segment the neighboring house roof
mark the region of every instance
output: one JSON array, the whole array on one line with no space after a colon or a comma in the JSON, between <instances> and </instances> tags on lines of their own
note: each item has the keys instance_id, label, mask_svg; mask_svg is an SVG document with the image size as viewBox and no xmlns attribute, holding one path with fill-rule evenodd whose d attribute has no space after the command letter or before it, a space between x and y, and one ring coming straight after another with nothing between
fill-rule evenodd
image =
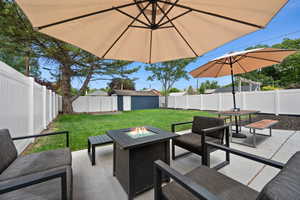
<instances>
[{"instance_id":1,"label":"neighboring house roof","mask_svg":"<svg viewBox=\"0 0 300 200\"><path fill-rule=\"evenodd\" d=\"M108 96L108 93L100 90L96 90L98 91L95 91L91 93L87 94L87 96Z\"/></svg>"},{"instance_id":2,"label":"neighboring house roof","mask_svg":"<svg viewBox=\"0 0 300 200\"><path fill-rule=\"evenodd\" d=\"M154 92L152 93L159 95L157 96L162 96L161 92L155 89L148 89L143 91L149 91Z\"/></svg>"},{"instance_id":3,"label":"neighboring house roof","mask_svg":"<svg viewBox=\"0 0 300 200\"><path fill-rule=\"evenodd\" d=\"M175 93L170 93L169 96L183 96L188 94L185 92L173 92Z\"/></svg>"},{"instance_id":4,"label":"neighboring house roof","mask_svg":"<svg viewBox=\"0 0 300 200\"><path fill-rule=\"evenodd\" d=\"M121 96L158 96L157 94L152 91L142 91L126 90L115 90L111 93L113 94Z\"/></svg>"}]
</instances>

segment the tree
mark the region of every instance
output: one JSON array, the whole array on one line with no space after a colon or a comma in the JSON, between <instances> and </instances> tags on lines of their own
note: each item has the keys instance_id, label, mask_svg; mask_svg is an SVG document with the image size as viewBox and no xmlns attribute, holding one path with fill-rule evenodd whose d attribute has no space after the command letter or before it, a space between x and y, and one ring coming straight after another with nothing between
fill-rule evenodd
<instances>
[{"instance_id":1,"label":"tree","mask_svg":"<svg viewBox=\"0 0 300 200\"><path fill-rule=\"evenodd\" d=\"M196 94L196 93L191 85L190 85L187 90L187 94L189 95L193 95Z\"/></svg>"},{"instance_id":2,"label":"tree","mask_svg":"<svg viewBox=\"0 0 300 200\"><path fill-rule=\"evenodd\" d=\"M187 64L188 64L194 60L195 59L178 59L180 60L176 60L159 63L153 64L148 65L145 69L150 72L152 73L148 78L148 80L152 81L157 80L162 84L162 88L165 95L165 106L169 105L168 104L167 95L168 91L172 88L175 82L181 79L186 79L188 81L189 77L186 70L185 69Z\"/></svg>"},{"instance_id":3,"label":"tree","mask_svg":"<svg viewBox=\"0 0 300 200\"><path fill-rule=\"evenodd\" d=\"M19 8L11 1L0 1L0 25L1 29L0 34L0 52L4 52L15 56L24 57L30 52L30 58L40 60L49 63L51 67L43 69L48 70L57 83L57 86L63 98L63 113L72 113L73 111L72 102L78 98L82 94L84 94L90 81L97 80L110 80L116 76L122 76L123 77L138 70L138 68L122 70L124 66L129 64L129 62L122 61L102 60L89 53L71 45L47 36L38 32L34 31L28 20ZM76 79L82 82L81 86L76 95L72 94L72 82Z\"/></svg>"},{"instance_id":4,"label":"tree","mask_svg":"<svg viewBox=\"0 0 300 200\"><path fill-rule=\"evenodd\" d=\"M300 82L300 53L298 52L286 58L282 63L278 64L258 70L244 74L238 75L245 78L256 81L262 82L262 86L282 87L287 88ZM285 38L281 43L270 46L275 48L300 50L300 39L289 39ZM247 48L247 50L256 48L269 47L268 45L259 45Z\"/></svg>"},{"instance_id":5,"label":"tree","mask_svg":"<svg viewBox=\"0 0 300 200\"><path fill-rule=\"evenodd\" d=\"M120 78L114 78L108 85L108 86L110 90L110 92L114 90L135 90L135 85L134 80L127 78L126 79Z\"/></svg>"},{"instance_id":6,"label":"tree","mask_svg":"<svg viewBox=\"0 0 300 200\"><path fill-rule=\"evenodd\" d=\"M217 81L212 81L206 80L205 82L201 83L199 90L200 95L201 94L204 94L205 92L205 90L209 89L213 89L220 88L220 86Z\"/></svg>"}]
</instances>

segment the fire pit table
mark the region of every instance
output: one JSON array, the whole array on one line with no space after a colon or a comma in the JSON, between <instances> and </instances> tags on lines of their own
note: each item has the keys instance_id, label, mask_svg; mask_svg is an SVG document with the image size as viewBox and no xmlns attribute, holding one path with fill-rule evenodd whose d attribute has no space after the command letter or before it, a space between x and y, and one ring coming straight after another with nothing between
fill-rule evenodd
<instances>
[{"instance_id":1,"label":"fire pit table","mask_svg":"<svg viewBox=\"0 0 300 200\"><path fill-rule=\"evenodd\" d=\"M106 133L112 138L114 142L113 175L117 178L121 185L128 195L128 199L133 199L136 195L152 188L153 186L153 162L158 159L170 164L170 139L179 136L171 132L165 131L149 126L133 128L115 130L111 130Z\"/></svg>"}]
</instances>

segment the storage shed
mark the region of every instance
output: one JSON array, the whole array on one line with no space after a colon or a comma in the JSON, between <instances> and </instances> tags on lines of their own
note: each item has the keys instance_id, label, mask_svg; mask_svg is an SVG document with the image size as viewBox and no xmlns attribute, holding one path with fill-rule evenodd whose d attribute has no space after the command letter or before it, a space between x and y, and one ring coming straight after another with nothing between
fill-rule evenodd
<instances>
[{"instance_id":1,"label":"storage shed","mask_svg":"<svg viewBox=\"0 0 300 200\"><path fill-rule=\"evenodd\" d=\"M118 100L118 110L121 111L135 110L146 109L150 109L159 108L159 96L155 93L151 91L143 91L123 90L114 90L111 95L116 95Z\"/></svg>"}]
</instances>

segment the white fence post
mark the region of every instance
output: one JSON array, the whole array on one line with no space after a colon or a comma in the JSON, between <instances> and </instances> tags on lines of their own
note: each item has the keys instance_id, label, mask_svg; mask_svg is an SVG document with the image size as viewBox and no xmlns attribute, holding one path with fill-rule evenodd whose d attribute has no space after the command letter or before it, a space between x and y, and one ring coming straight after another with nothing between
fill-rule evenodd
<instances>
[{"instance_id":1,"label":"white fence post","mask_svg":"<svg viewBox=\"0 0 300 200\"><path fill-rule=\"evenodd\" d=\"M189 109L189 95L186 95L186 103L185 108L188 109Z\"/></svg>"},{"instance_id":2,"label":"white fence post","mask_svg":"<svg viewBox=\"0 0 300 200\"><path fill-rule=\"evenodd\" d=\"M47 107L46 109L47 103L47 98L46 100L47 96L47 90L45 86L44 85L42 91L43 95L43 100L42 98L43 104L43 128L46 129L47 127Z\"/></svg>"},{"instance_id":3,"label":"white fence post","mask_svg":"<svg viewBox=\"0 0 300 200\"><path fill-rule=\"evenodd\" d=\"M274 93L274 99L275 97L274 102L274 107L275 115L279 115L280 111L280 97L279 90L275 90Z\"/></svg>"},{"instance_id":4,"label":"white fence post","mask_svg":"<svg viewBox=\"0 0 300 200\"><path fill-rule=\"evenodd\" d=\"M220 93L218 93L218 110L221 111L222 109L222 94Z\"/></svg>"},{"instance_id":5,"label":"white fence post","mask_svg":"<svg viewBox=\"0 0 300 200\"><path fill-rule=\"evenodd\" d=\"M200 110L204 110L203 105L204 105L203 102L203 94L200 94Z\"/></svg>"},{"instance_id":6,"label":"white fence post","mask_svg":"<svg viewBox=\"0 0 300 200\"><path fill-rule=\"evenodd\" d=\"M29 110L28 115L29 115L28 120L28 130L29 128L28 133L29 134L31 135L34 134L34 79L32 77L28 77L29 85L29 95L28 106Z\"/></svg>"}]
</instances>

